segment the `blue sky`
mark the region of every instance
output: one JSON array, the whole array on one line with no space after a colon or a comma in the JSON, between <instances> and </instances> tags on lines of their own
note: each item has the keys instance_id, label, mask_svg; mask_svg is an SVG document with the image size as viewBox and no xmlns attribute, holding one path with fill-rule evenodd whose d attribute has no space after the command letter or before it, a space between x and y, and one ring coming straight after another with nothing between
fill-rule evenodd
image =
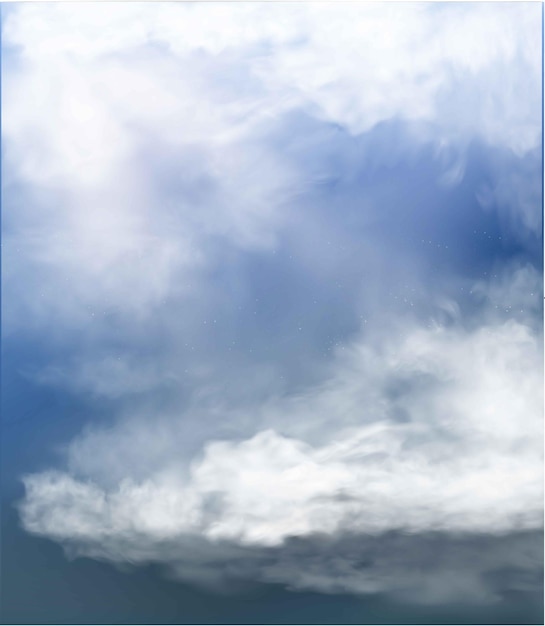
<instances>
[{"instance_id":1,"label":"blue sky","mask_svg":"<svg viewBox=\"0 0 545 626\"><path fill-rule=\"evenodd\" d=\"M542 617L542 461L543 353L541 7L540 3L340 4L248 3L23 4L3 7L2 123L3 129L3 533L13 547L3 560L5 617L12 623L142 623L497 623L537 623Z\"/></svg>"}]
</instances>

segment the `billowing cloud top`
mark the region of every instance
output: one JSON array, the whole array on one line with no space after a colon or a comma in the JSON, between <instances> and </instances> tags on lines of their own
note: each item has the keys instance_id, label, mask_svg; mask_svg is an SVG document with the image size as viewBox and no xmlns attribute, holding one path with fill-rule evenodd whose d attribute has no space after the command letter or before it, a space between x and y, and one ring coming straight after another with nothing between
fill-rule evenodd
<instances>
[{"instance_id":1,"label":"billowing cloud top","mask_svg":"<svg viewBox=\"0 0 545 626\"><path fill-rule=\"evenodd\" d=\"M47 355L47 364L27 370L36 385L54 385L87 401L108 400L112 415L87 425L66 450L63 466L24 476L26 496L19 506L24 529L60 542L68 552L121 563L162 562L182 578L223 586L238 578L254 578L325 591L412 593L418 602L457 596L482 600L497 592L483 573L507 568L534 573L540 560L530 555L542 523L542 268L538 253L541 222L541 6L530 3L431 4L239 3L58 4L10 6L3 21L3 108L5 209L4 334L15 342L24 334ZM429 559L435 542L442 546L444 559Z\"/></svg>"}]
</instances>

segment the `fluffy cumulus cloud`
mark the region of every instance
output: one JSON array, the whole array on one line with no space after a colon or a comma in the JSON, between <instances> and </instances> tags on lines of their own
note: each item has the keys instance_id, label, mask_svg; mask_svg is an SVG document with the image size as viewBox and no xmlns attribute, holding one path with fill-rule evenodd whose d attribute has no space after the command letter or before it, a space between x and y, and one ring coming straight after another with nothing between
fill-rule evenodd
<instances>
[{"instance_id":1,"label":"fluffy cumulus cloud","mask_svg":"<svg viewBox=\"0 0 545 626\"><path fill-rule=\"evenodd\" d=\"M475 536L488 535L485 553L495 550L487 543L508 532L538 531L542 524L542 377L541 340L531 327L521 322L500 320L466 332L456 327L414 328L374 349L357 341L338 357L335 377L295 398L253 410L264 413L253 421L270 426L243 440L211 441L189 464L174 452L183 448L172 425L170 437L151 432L149 422L143 426L150 441L131 433L128 447L143 445L161 451L147 477L138 480L128 475L115 485L105 485L99 474L78 479L77 452L72 472L47 472L26 477L27 496L20 509L26 530L55 538L76 554L130 562L164 561L188 575L187 561L212 576L217 561L248 560L264 580L274 579L297 587L349 591L383 591L399 585L407 566L390 576L379 573L389 565L373 555L372 566L358 567L352 554L336 554L337 568L326 566L333 550L326 541L328 558L314 546L323 561L315 575L301 571L289 540L325 536L335 540L347 534L357 547L358 560L377 550L374 541L387 532L400 533L397 560L411 562L417 541L429 542L428 533L453 533L478 546ZM102 448L114 448L114 456L122 455L128 433L114 430L107 438L82 443L103 461ZM208 547L186 559L184 546L193 537L208 540ZM540 566L536 557L522 567L535 575ZM263 549L276 565L263 567ZM436 567L450 569L451 554ZM219 544L212 564L206 551ZM484 563L501 568L489 553ZM444 590L429 597L444 600ZM447 542L447 552L456 550Z\"/></svg>"},{"instance_id":2,"label":"fluffy cumulus cloud","mask_svg":"<svg viewBox=\"0 0 545 626\"><path fill-rule=\"evenodd\" d=\"M422 602L459 598L487 601L503 590L538 588L540 561L535 555L542 525L542 381L541 269L531 251L540 232L541 50L540 6L531 3L435 4L236 3L28 4L12 8L4 14L3 124L7 205L5 223L6 333L32 332L49 351L48 364L30 372L35 383L116 401L113 421L89 426L67 446L64 466L24 476L26 496L18 505L25 530L61 542L68 554L134 564L160 562L181 578L223 588L235 580L260 580L327 592L390 592ZM298 378L288 364L312 373Z\"/></svg>"}]
</instances>

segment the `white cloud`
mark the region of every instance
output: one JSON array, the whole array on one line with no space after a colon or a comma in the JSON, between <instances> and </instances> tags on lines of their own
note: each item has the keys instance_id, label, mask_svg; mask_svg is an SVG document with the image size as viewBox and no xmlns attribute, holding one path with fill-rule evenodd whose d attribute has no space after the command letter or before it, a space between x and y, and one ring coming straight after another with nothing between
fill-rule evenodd
<instances>
[{"instance_id":1,"label":"white cloud","mask_svg":"<svg viewBox=\"0 0 545 626\"><path fill-rule=\"evenodd\" d=\"M134 126L143 126L175 143L217 139L249 126L255 120L298 106L312 107L318 114L359 134L380 121L396 117L430 121L454 133L477 136L521 153L539 144L540 96L540 8L532 3L454 6L355 4L340 7L334 3L278 6L233 4L215 5L71 5L66 3L53 6L25 5L8 15L4 35L6 43L18 47L23 61L18 78L8 76L9 97L5 101L6 138L20 142L33 124L32 149L25 153L36 156L39 166L25 168L29 176L43 178L62 173L88 177L93 175L92 163L106 173L134 140ZM234 60L245 78L231 74L226 80L209 83L210 64L203 64L202 54L220 64ZM42 114L36 118L35 97L42 101Z\"/></svg>"},{"instance_id":2,"label":"white cloud","mask_svg":"<svg viewBox=\"0 0 545 626\"><path fill-rule=\"evenodd\" d=\"M534 86L539 84L540 34L538 8L530 5L480 5L436 6L423 4L386 6L378 4L350 5L342 10L331 3L317 7L306 16L310 24L305 44L292 48L283 47L265 68L275 89L283 87L290 93L294 92L323 118L345 125L353 133L364 132L379 122L396 117L437 124L439 136L447 139L480 137L496 145L506 146L521 154L539 144L539 118L540 98Z\"/></svg>"},{"instance_id":3,"label":"white cloud","mask_svg":"<svg viewBox=\"0 0 545 626\"><path fill-rule=\"evenodd\" d=\"M299 570L279 565L293 536L310 541L316 536L380 536L392 531L422 536L433 532L466 537L485 533L493 536L542 528L543 487L542 464L542 384L541 339L531 327L521 322L497 320L468 331L459 326L406 329L374 344L359 340L338 355L334 377L299 397L273 400L266 407L251 407L254 434L224 441L209 439L200 453L185 457L181 424L192 416L182 416L165 430L161 420L149 417L133 430L111 431L103 436L85 435L72 444L71 472L46 472L25 477L27 493L20 510L26 530L52 538L79 554L132 563L153 560L187 571L183 549L165 552L165 543L184 546L189 537L246 551L245 558L259 562L265 549L277 550L275 576L283 582L309 588L341 587L345 590L388 589L392 583L378 578L364 582L372 574L352 572L344 584L318 567L317 578L300 575ZM109 485L99 470L93 474L85 458L91 456L113 466L118 475L125 454L125 475ZM127 456L127 451L141 449L142 442L155 453L149 454ZM238 419L232 408L223 419ZM139 463L147 466L142 476Z\"/></svg>"},{"instance_id":4,"label":"white cloud","mask_svg":"<svg viewBox=\"0 0 545 626\"><path fill-rule=\"evenodd\" d=\"M271 248L286 211L297 209L294 199L305 181L302 174L274 145L272 135L287 113L298 111L341 125L352 134L364 133L383 120L399 119L416 123L414 141L435 141L440 151L453 142L463 147L476 137L521 155L537 147L540 140L540 22L538 4L471 5L287 4L42 4L30 3L8 9L3 25L3 100L4 182L12 199L22 188L34 194L9 211L11 223L4 236L9 292L11 274L39 281L40 298L18 292L5 311L5 328L32 320L47 325L54 319L78 326L109 308L140 319L165 300L197 280L210 255L210 240L219 237L242 248ZM531 230L540 230L526 204L500 193ZM446 179L456 182L463 171L463 157ZM168 196L165 175L178 189Z\"/></svg>"}]
</instances>

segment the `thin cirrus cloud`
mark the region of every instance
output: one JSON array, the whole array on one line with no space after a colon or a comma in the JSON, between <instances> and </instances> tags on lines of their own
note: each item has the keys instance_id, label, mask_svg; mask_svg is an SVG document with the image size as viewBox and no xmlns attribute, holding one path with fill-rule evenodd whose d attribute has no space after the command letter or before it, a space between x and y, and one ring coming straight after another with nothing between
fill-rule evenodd
<instances>
[{"instance_id":1,"label":"thin cirrus cloud","mask_svg":"<svg viewBox=\"0 0 545 626\"><path fill-rule=\"evenodd\" d=\"M24 476L26 495L18 507L25 530L61 542L69 555L103 559L116 563L162 563L181 578L225 588L232 579L253 579L330 592L410 594L412 601L437 602L453 597L487 601L499 591L488 572L513 569L513 586L534 589L540 560L529 556L542 528L542 333L539 301L541 270L531 252L540 231L540 6L531 4L156 4L23 5L11 8L4 19L3 124L8 199L5 235L6 333L44 332L50 365L28 373L36 383L117 401L111 424L90 425L65 449L64 466ZM155 394L168 391L173 403L159 407ZM443 546L443 560L430 563L435 544ZM36 289L18 289L23 279Z\"/></svg>"}]
</instances>

